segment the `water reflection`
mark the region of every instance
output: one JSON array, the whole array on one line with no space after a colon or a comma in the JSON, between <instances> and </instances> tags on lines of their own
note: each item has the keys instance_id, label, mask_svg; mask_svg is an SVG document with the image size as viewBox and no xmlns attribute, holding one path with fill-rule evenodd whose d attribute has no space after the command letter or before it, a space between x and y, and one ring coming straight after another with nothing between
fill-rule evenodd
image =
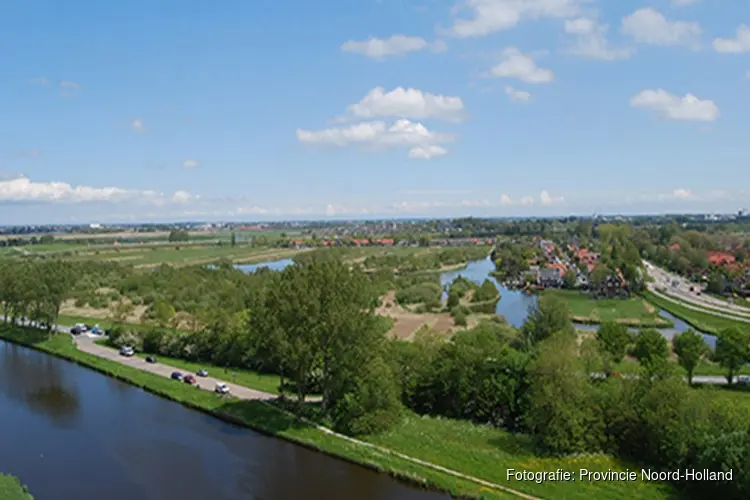
<instances>
[{"instance_id":1,"label":"water reflection","mask_svg":"<svg viewBox=\"0 0 750 500\"><path fill-rule=\"evenodd\" d=\"M15 475L28 485L36 498L90 500L181 500L199 498L218 500L251 499L300 499L427 500L448 499L447 495L419 490L395 481L388 476L239 427L230 425L72 363L32 350L0 341L0 470Z\"/></svg>"},{"instance_id":2,"label":"water reflection","mask_svg":"<svg viewBox=\"0 0 750 500\"><path fill-rule=\"evenodd\" d=\"M59 369L59 365L54 359L35 356L27 349L14 345L9 345L4 349L0 350L0 393L11 399L21 402L34 412L49 419L57 426L68 427L73 426L80 408L79 396L76 386L65 379L65 374Z\"/></svg>"}]
</instances>

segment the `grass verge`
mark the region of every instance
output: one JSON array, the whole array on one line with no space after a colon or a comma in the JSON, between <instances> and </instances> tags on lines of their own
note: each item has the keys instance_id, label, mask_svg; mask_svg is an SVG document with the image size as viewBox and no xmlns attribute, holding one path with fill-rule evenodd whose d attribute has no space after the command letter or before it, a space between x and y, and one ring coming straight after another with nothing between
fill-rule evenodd
<instances>
[{"instance_id":1,"label":"grass verge","mask_svg":"<svg viewBox=\"0 0 750 500\"><path fill-rule=\"evenodd\" d=\"M0 474L0 499L5 500L33 500L33 496L28 491L26 486L21 485L19 480L15 477L10 475Z\"/></svg>"},{"instance_id":2,"label":"grass verge","mask_svg":"<svg viewBox=\"0 0 750 500\"><path fill-rule=\"evenodd\" d=\"M642 294L644 298L654 305L667 311L676 317L681 319L694 328L705 333L716 335L720 331L726 328L733 327L737 327L744 330L750 329L750 323L734 320L727 318L714 315L709 312L704 312L688 308L671 300L664 299L649 291L644 291Z\"/></svg>"}]
</instances>

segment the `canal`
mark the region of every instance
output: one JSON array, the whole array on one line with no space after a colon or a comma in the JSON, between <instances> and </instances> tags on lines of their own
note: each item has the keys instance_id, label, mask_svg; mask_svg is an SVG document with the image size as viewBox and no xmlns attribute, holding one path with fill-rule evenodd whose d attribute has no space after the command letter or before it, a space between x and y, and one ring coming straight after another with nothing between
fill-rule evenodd
<instances>
[{"instance_id":1,"label":"canal","mask_svg":"<svg viewBox=\"0 0 750 500\"><path fill-rule=\"evenodd\" d=\"M465 268L440 274L441 285L445 290L454 279L460 275L479 284L488 279L497 287L501 295L501 299L496 306L496 313L505 317L511 326L520 327L526 319L530 309L536 304L537 296L518 290L509 289L500 283L490 274L494 269L494 264L489 258L470 262ZM674 327L657 329L669 340L675 335L691 328L687 323L660 308L659 315L673 323ZM294 262L290 259L284 259L249 265L240 265L234 266L246 272L253 272L262 266L274 270L282 270ZM714 335L700 332L711 349L715 347L716 339ZM599 325L591 325L574 323L575 327L580 330L596 331ZM443 300L447 299L447 292L444 291Z\"/></svg>"},{"instance_id":2,"label":"canal","mask_svg":"<svg viewBox=\"0 0 750 500\"><path fill-rule=\"evenodd\" d=\"M183 500L198 499L229 500L241 499L273 500L320 499L427 500L448 499L448 495L420 490L398 482L388 476L243 428L228 424L67 361L20 346L0 341L0 471L18 476L22 483L28 485L36 500L74 499L79 500Z\"/></svg>"}]
</instances>

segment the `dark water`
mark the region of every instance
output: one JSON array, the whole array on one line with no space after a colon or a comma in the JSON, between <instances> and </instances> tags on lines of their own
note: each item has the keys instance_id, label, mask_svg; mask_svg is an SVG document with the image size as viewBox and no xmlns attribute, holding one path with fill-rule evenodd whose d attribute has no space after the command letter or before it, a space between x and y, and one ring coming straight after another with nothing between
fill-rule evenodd
<instances>
[{"instance_id":1,"label":"dark water","mask_svg":"<svg viewBox=\"0 0 750 500\"><path fill-rule=\"evenodd\" d=\"M496 313L505 317L511 326L520 327L526 319L530 308L535 305L537 297L518 290L511 290L501 284L490 274L494 269L494 264L489 258L470 262L464 269L442 273L440 277L441 283L445 290L455 278L460 275L479 284L488 279L493 282L500 292L501 298L496 307ZM674 327L658 329L669 341L674 336L691 328L687 323L662 309L658 312L660 316L673 322ZM282 270L293 262L290 258L282 260L271 261L250 265L239 265L235 267L246 272L252 272L265 265L274 270ZM699 331L711 348L715 347L716 337ZM576 328L583 330L595 331L599 325L590 325L575 323ZM443 295L443 300L447 299L447 290Z\"/></svg>"},{"instance_id":2,"label":"dark water","mask_svg":"<svg viewBox=\"0 0 750 500\"><path fill-rule=\"evenodd\" d=\"M425 500L448 499L447 495L417 490L378 473L242 428L227 424L69 362L0 340L0 471L18 476L23 484L27 484L37 500L73 499L78 500L141 500L246 499L265 500L330 499Z\"/></svg>"}]
</instances>

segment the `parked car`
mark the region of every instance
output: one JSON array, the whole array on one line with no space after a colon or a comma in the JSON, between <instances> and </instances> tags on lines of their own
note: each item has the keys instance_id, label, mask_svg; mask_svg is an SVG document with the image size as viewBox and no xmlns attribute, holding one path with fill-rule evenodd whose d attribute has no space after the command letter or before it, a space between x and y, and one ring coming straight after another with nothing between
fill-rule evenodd
<instances>
[{"instance_id":1,"label":"parked car","mask_svg":"<svg viewBox=\"0 0 750 500\"><path fill-rule=\"evenodd\" d=\"M127 357L130 357L134 355L134 350L132 347L122 346L120 350L120 354Z\"/></svg>"},{"instance_id":2,"label":"parked car","mask_svg":"<svg viewBox=\"0 0 750 500\"><path fill-rule=\"evenodd\" d=\"M89 331L92 330L92 326L87 324L84 324L85 331Z\"/></svg>"},{"instance_id":3,"label":"parked car","mask_svg":"<svg viewBox=\"0 0 750 500\"><path fill-rule=\"evenodd\" d=\"M79 329L80 333L84 333L84 332L88 331L89 328L86 325L82 324L76 324L74 327Z\"/></svg>"},{"instance_id":4,"label":"parked car","mask_svg":"<svg viewBox=\"0 0 750 500\"><path fill-rule=\"evenodd\" d=\"M171 378L174 380L181 381L183 377L181 373L179 372L174 372L171 374Z\"/></svg>"},{"instance_id":5,"label":"parked car","mask_svg":"<svg viewBox=\"0 0 750 500\"><path fill-rule=\"evenodd\" d=\"M156 358L152 356L147 356L145 359L146 362L149 363L156 363Z\"/></svg>"},{"instance_id":6,"label":"parked car","mask_svg":"<svg viewBox=\"0 0 750 500\"><path fill-rule=\"evenodd\" d=\"M741 375L737 377L737 384L740 385L750 385L750 376L746 375Z\"/></svg>"},{"instance_id":7,"label":"parked car","mask_svg":"<svg viewBox=\"0 0 750 500\"><path fill-rule=\"evenodd\" d=\"M208 376L208 372L204 369L201 369L197 371L196 375L202 377L206 377Z\"/></svg>"},{"instance_id":8,"label":"parked car","mask_svg":"<svg viewBox=\"0 0 750 500\"><path fill-rule=\"evenodd\" d=\"M215 388L215 392L221 394L225 394L229 393L229 389L226 383L217 383Z\"/></svg>"},{"instance_id":9,"label":"parked car","mask_svg":"<svg viewBox=\"0 0 750 500\"><path fill-rule=\"evenodd\" d=\"M196 382L196 380L194 376L190 375L186 375L183 377L183 381L186 383L191 384L195 384Z\"/></svg>"},{"instance_id":10,"label":"parked car","mask_svg":"<svg viewBox=\"0 0 750 500\"><path fill-rule=\"evenodd\" d=\"M70 333L76 335L78 335L82 333L82 331L80 327L76 326L72 328L71 327Z\"/></svg>"}]
</instances>

